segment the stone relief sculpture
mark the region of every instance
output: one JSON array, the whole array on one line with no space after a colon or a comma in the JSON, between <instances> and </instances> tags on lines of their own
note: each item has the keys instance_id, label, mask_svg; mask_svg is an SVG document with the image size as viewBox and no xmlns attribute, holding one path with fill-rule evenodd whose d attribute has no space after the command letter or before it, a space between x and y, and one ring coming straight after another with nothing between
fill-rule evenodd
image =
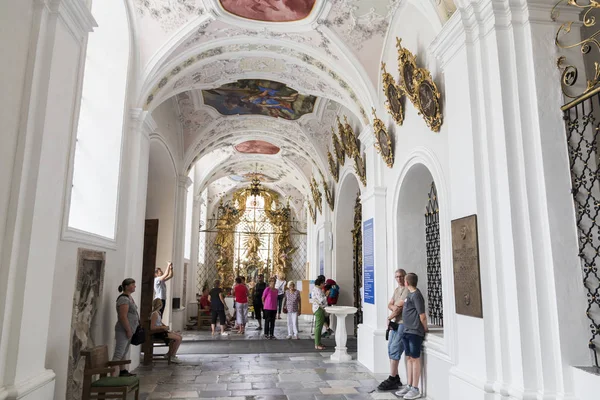
<instances>
[{"instance_id":1,"label":"stone relief sculpture","mask_svg":"<svg viewBox=\"0 0 600 400\"><path fill-rule=\"evenodd\" d=\"M79 249L78 253L77 274L73 303L71 329L71 335L68 365L68 374L71 378L67 383L67 392L66 399L71 400L81 399L85 359L80 356L81 351L94 346L93 333L93 325L102 292L104 273L105 253L83 249Z\"/></svg>"}]
</instances>

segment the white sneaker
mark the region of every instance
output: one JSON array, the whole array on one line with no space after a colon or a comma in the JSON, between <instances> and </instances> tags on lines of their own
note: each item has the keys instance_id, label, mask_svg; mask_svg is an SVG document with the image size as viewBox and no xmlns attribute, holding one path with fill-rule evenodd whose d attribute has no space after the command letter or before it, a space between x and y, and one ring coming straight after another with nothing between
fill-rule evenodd
<instances>
[{"instance_id":1,"label":"white sneaker","mask_svg":"<svg viewBox=\"0 0 600 400\"><path fill-rule=\"evenodd\" d=\"M395 392L395 395L399 397L403 397L405 395L411 390L411 386L407 385L405 385L399 390Z\"/></svg>"},{"instance_id":2,"label":"white sneaker","mask_svg":"<svg viewBox=\"0 0 600 400\"><path fill-rule=\"evenodd\" d=\"M176 356L172 356L174 357L171 357L171 363L174 363L179 364L183 361Z\"/></svg>"},{"instance_id":3,"label":"white sneaker","mask_svg":"<svg viewBox=\"0 0 600 400\"><path fill-rule=\"evenodd\" d=\"M228 332L225 332L221 333L221 336L227 336L230 334Z\"/></svg>"},{"instance_id":4,"label":"white sneaker","mask_svg":"<svg viewBox=\"0 0 600 400\"><path fill-rule=\"evenodd\" d=\"M287 334L286 339L291 339L292 337L292 335L288 335Z\"/></svg>"},{"instance_id":5,"label":"white sneaker","mask_svg":"<svg viewBox=\"0 0 600 400\"><path fill-rule=\"evenodd\" d=\"M420 392L419 389L415 388L411 388L409 392L406 394L405 394L403 398L406 400L409 400L418 399L422 397Z\"/></svg>"}]
</instances>

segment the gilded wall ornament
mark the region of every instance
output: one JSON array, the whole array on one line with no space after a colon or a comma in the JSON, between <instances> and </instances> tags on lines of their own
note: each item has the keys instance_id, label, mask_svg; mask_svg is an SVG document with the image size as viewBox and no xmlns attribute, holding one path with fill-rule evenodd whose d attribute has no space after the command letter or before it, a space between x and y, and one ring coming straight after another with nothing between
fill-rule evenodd
<instances>
[{"instance_id":1,"label":"gilded wall ornament","mask_svg":"<svg viewBox=\"0 0 600 400\"><path fill-rule=\"evenodd\" d=\"M383 159L389 168L392 168L394 163L394 156L392 139L390 134L386 128L384 122L377 117L375 108L372 108L372 112L374 117L373 124L373 131L376 139L375 146L376 150L381 154Z\"/></svg>"},{"instance_id":2,"label":"gilded wall ornament","mask_svg":"<svg viewBox=\"0 0 600 400\"><path fill-rule=\"evenodd\" d=\"M336 157L339 164L339 165L343 166L345 162L345 156L346 156L344 148L340 140L335 132L332 126L332 137L333 145Z\"/></svg>"},{"instance_id":3,"label":"gilded wall ornament","mask_svg":"<svg viewBox=\"0 0 600 400\"><path fill-rule=\"evenodd\" d=\"M416 94L416 88L414 82L415 73L418 68L416 62L416 57L408 50L402 47L401 43L402 39L396 37L397 41L396 45L398 52L398 63L399 81L398 85L411 101L414 105Z\"/></svg>"},{"instance_id":4,"label":"gilded wall ornament","mask_svg":"<svg viewBox=\"0 0 600 400\"><path fill-rule=\"evenodd\" d=\"M355 171L363 185L367 187L366 172L366 162L365 158L366 156L361 157L358 153L354 158L354 165Z\"/></svg>"},{"instance_id":5,"label":"gilded wall ornament","mask_svg":"<svg viewBox=\"0 0 600 400\"><path fill-rule=\"evenodd\" d=\"M331 190L330 190L324 175L321 172L321 178L324 194L325 192L325 197L326 201L329 206L331 211L335 210L334 209L334 191L332 186Z\"/></svg>"},{"instance_id":6,"label":"gilded wall ornament","mask_svg":"<svg viewBox=\"0 0 600 400\"><path fill-rule=\"evenodd\" d=\"M317 182L313 175L310 183L311 189L311 190L316 209L321 215L322 213L322 195L319 189L318 183Z\"/></svg>"},{"instance_id":7,"label":"gilded wall ornament","mask_svg":"<svg viewBox=\"0 0 600 400\"><path fill-rule=\"evenodd\" d=\"M348 117L344 116L344 131L346 135L348 141L348 145L350 148L352 152L352 156L359 154L360 144L360 142L357 136L354 132L354 131L348 122L347 118Z\"/></svg>"},{"instance_id":8,"label":"gilded wall ornament","mask_svg":"<svg viewBox=\"0 0 600 400\"><path fill-rule=\"evenodd\" d=\"M337 120L337 124L338 132L342 146L346 155L348 155L349 158L353 158L354 156L353 148L350 142L350 140L344 127L338 116Z\"/></svg>"},{"instance_id":9,"label":"gilded wall ornament","mask_svg":"<svg viewBox=\"0 0 600 400\"><path fill-rule=\"evenodd\" d=\"M425 121L432 131L439 132L442 122L442 117L440 105L440 98L441 96L428 70L421 68L416 71L414 81L416 93L415 102L415 106L423 117Z\"/></svg>"},{"instance_id":10,"label":"gilded wall ornament","mask_svg":"<svg viewBox=\"0 0 600 400\"><path fill-rule=\"evenodd\" d=\"M386 71L386 65L383 61L381 65L383 86L383 90L386 97L386 107L396 123L402 126L404 118L404 107L402 103L402 91L396 84L395 80L391 74Z\"/></svg>"},{"instance_id":11,"label":"gilded wall ornament","mask_svg":"<svg viewBox=\"0 0 600 400\"><path fill-rule=\"evenodd\" d=\"M309 213L311 217L313 224L316 224L316 215L315 210L311 202L307 200L308 207Z\"/></svg>"},{"instance_id":12,"label":"gilded wall ornament","mask_svg":"<svg viewBox=\"0 0 600 400\"><path fill-rule=\"evenodd\" d=\"M328 147L327 153L328 163L330 172L334 179L336 183L339 181L339 164L334 157L333 157Z\"/></svg>"}]
</instances>

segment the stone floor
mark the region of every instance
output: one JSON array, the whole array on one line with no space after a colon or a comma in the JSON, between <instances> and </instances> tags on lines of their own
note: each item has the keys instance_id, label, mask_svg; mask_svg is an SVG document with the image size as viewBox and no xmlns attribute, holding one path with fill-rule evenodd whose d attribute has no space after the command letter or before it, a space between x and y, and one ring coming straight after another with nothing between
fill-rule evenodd
<instances>
[{"instance_id":1,"label":"stone floor","mask_svg":"<svg viewBox=\"0 0 600 400\"><path fill-rule=\"evenodd\" d=\"M332 363L329 358L331 352L312 351L305 353L232 354L183 354L178 357L183 361L180 365L168 365L164 362L158 362L151 366L141 366L136 370L141 382L140 399L177 399L192 398L264 400L345 399L394 399L398 398L391 392L379 392L375 389L377 385L386 376L375 376L354 360L348 363ZM220 337L214 340L238 340L235 345L244 346L244 340L266 340L251 328L258 326L255 321L250 321L248 335L235 335ZM210 331L193 331L184 333L184 341L212 340ZM285 319L276 322L276 335L284 340L287 332ZM300 340L309 340L310 326L308 322L303 322L300 327L303 333Z\"/></svg>"}]
</instances>

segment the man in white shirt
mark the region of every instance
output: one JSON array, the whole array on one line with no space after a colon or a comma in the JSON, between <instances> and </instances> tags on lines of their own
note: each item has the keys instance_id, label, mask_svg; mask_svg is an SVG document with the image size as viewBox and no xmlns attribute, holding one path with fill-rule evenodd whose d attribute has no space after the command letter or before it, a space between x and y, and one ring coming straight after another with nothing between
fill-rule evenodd
<instances>
[{"instance_id":1,"label":"man in white shirt","mask_svg":"<svg viewBox=\"0 0 600 400\"><path fill-rule=\"evenodd\" d=\"M162 317L166 304L167 293L166 286L166 281L170 280L173 276L173 263L169 262L164 274L160 267L155 269L154 290L154 299L162 299L162 308L160 309L160 313L161 317Z\"/></svg>"}]
</instances>

